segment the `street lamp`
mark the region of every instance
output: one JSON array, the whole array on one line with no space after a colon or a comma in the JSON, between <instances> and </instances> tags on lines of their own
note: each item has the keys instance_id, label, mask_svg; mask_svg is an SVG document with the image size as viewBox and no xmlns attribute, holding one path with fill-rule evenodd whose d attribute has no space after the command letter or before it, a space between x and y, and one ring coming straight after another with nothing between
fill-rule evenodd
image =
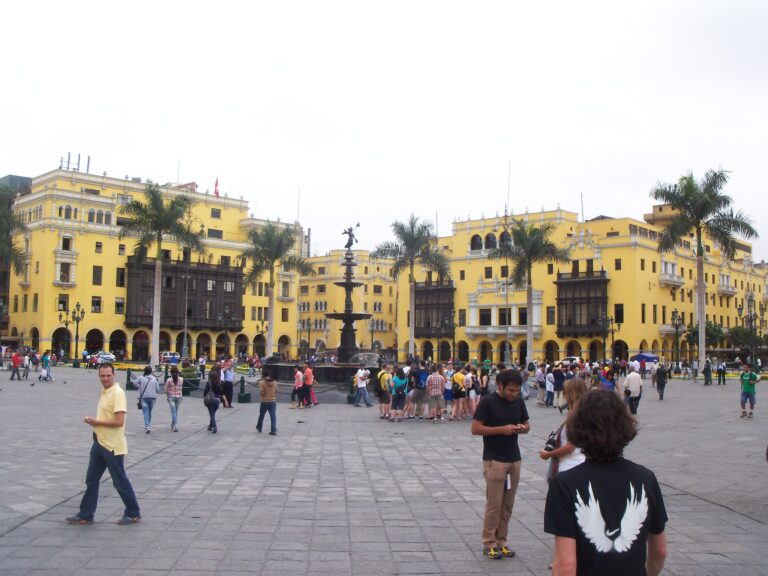
<instances>
[{"instance_id":1,"label":"street lamp","mask_svg":"<svg viewBox=\"0 0 768 576\"><path fill-rule=\"evenodd\" d=\"M79 325L81 321L83 321L85 314L85 310L81 306L79 302L77 302L74 308L71 312L71 317L69 309L65 309L63 313L59 312L59 322L63 324L68 329L69 324L74 323L76 327L75 342L75 351L72 364L73 368L80 368L78 349L79 345Z\"/></svg>"},{"instance_id":2,"label":"street lamp","mask_svg":"<svg viewBox=\"0 0 768 576\"><path fill-rule=\"evenodd\" d=\"M621 323L615 322L614 318L604 313L597 319L601 330L603 348L604 362L606 359L606 339L609 333L611 336L611 361L613 360L614 346L614 334L619 331L621 327Z\"/></svg>"},{"instance_id":3,"label":"street lamp","mask_svg":"<svg viewBox=\"0 0 768 576\"><path fill-rule=\"evenodd\" d=\"M682 316L676 308L673 309L671 317L672 325L675 331L675 349L676 353L674 373L680 375L681 371L679 364L680 362L680 345L679 338L680 332L683 327L684 323Z\"/></svg>"},{"instance_id":4,"label":"street lamp","mask_svg":"<svg viewBox=\"0 0 768 576\"><path fill-rule=\"evenodd\" d=\"M759 307L759 313L756 308L754 293L750 292L747 297L747 310L745 315L743 301L741 305L737 307L737 312L739 317L744 316L744 324L750 334L749 347L750 352L749 357L753 366L756 366L754 345L758 337L758 330L764 321L763 318L765 314L765 305L761 303Z\"/></svg>"},{"instance_id":5,"label":"street lamp","mask_svg":"<svg viewBox=\"0 0 768 576\"><path fill-rule=\"evenodd\" d=\"M505 331L504 354L503 360L506 367L511 367L511 347L509 343L509 326L511 322L511 310L509 306L509 268L508 263L511 244L511 236L509 232L512 226L513 221L505 205L504 215L496 222L493 228L493 232L501 231L497 245L502 251L504 258L507 271L507 278L504 285L506 320ZM529 358L533 357L532 350L528 350L525 355ZM528 310L529 320L533 318L533 310ZM502 248L502 242L506 245ZM521 361L526 362L527 358Z\"/></svg>"}]
</instances>

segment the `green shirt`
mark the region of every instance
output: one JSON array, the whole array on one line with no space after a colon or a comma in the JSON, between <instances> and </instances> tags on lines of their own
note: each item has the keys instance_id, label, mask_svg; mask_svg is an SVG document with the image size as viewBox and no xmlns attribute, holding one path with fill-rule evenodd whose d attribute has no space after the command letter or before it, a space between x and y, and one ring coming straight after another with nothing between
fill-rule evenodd
<instances>
[{"instance_id":1,"label":"green shirt","mask_svg":"<svg viewBox=\"0 0 768 576\"><path fill-rule=\"evenodd\" d=\"M739 378L741 382L742 392L751 393L755 393L755 385L760 379L758 375L751 371L749 372L744 372L740 373Z\"/></svg>"}]
</instances>

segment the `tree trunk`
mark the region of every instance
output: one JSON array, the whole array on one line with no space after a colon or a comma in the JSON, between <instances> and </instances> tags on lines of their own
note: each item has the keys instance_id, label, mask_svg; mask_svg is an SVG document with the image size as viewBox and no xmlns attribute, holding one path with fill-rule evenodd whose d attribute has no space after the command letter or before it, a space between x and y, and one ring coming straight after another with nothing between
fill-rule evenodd
<instances>
[{"instance_id":1,"label":"tree trunk","mask_svg":"<svg viewBox=\"0 0 768 576\"><path fill-rule=\"evenodd\" d=\"M268 327L267 331L266 354L267 358L269 358L273 355L274 323L274 273L270 270L270 278L266 288L268 297Z\"/></svg>"},{"instance_id":2,"label":"tree trunk","mask_svg":"<svg viewBox=\"0 0 768 576\"><path fill-rule=\"evenodd\" d=\"M415 356L415 289L414 266L412 263L409 272L409 339L408 354L410 358Z\"/></svg>"},{"instance_id":3,"label":"tree trunk","mask_svg":"<svg viewBox=\"0 0 768 576\"><path fill-rule=\"evenodd\" d=\"M527 291L526 295L527 311L526 342L526 356L523 360L522 367L527 368L530 359L533 358L533 321L534 317L533 310L533 290L531 280L531 270L529 266L528 274Z\"/></svg>"},{"instance_id":4,"label":"tree trunk","mask_svg":"<svg viewBox=\"0 0 768 576\"><path fill-rule=\"evenodd\" d=\"M160 360L159 348L160 328L162 285L162 274L161 241L157 241L157 250L154 277L153 305L152 320L152 331L150 352L149 365L159 364Z\"/></svg>"},{"instance_id":5,"label":"tree trunk","mask_svg":"<svg viewBox=\"0 0 768 576\"><path fill-rule=\"evenodd\" d=\"M706 324L705 319L706 299L706 295L704 279L704 258L701 248L702 244L699 238L698 244L699 248L697 251L697 278L696 291L697 297L696 308L697 320L699 328L698 335L698 353L699 371L703 370L706 353Z\"/></svg>"}]
</instances>

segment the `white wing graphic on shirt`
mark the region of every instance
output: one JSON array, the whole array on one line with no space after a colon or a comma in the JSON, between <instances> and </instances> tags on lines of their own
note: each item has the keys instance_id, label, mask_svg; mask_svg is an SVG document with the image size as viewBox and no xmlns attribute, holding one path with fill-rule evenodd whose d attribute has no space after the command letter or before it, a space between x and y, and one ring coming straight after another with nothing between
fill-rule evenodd
<instances>
[{"instance_id":1,"label":"white wing graphic on shirt","mask_svg":"<svg viewBox=\"0 0 768 576\"><path fill-rule=\"evenodd\" d=\"M634 488L630 481L630 493L625 511L620 524L620 528L608 531L600 510L599 503L594 495L591 483L588 484L588 501L585 503L577 489L577 501L575 505L576 519L583 533L599 552L607 553L614 550L620 553L627 552L635 541L647 516L648 504L642 485L639 495L636 499ZM613 541L610 537L618 532L619 534Z\"/></svg>"}]
</instances>

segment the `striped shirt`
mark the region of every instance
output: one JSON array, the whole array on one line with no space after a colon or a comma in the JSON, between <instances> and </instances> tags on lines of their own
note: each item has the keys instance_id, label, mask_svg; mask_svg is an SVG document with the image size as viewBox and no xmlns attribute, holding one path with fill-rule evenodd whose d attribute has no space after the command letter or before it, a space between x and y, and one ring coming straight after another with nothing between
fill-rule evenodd
<instances>
[{"instance_id":1,"label":"striped shirt","mask_svg":"<svg viewBox=\"0 0 768 576\"><path fill-rule=\"evenodd\" d=\"M166 393L168 397L182 397L182 391L183 379L179 376L176 384L174 384L172 377L169 377L166 382Z\"/></svg>"},{"instance_id":2,"label":"striped shirt","mask_svg":"<svg viewBox=\"0 0 768 576\"><path fill-rule=\"evenodd\" d=\"M442 396L445 388L445 379L438 373L436 372L429 375L426 382L427 394L431 396Z\"/></svg>"}]
</instances>

